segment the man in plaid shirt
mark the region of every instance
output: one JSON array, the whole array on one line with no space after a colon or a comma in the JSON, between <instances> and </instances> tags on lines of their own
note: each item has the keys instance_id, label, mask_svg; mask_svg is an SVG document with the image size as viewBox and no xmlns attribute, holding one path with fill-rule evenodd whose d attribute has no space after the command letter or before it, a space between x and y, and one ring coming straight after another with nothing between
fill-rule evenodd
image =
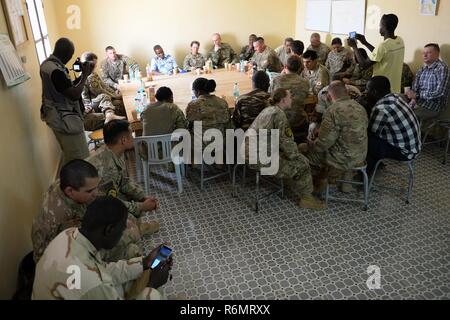
<instances>
[{"instance_id":1,"label":"man in plaid shirt","mask_svg":"<svg viewBox=\"0 0 450 320\"><path fill-rule=\"evenodd\" d=\"M450 75L448 66L443 61L439 59L440 53L440 47L436 44L429 44L424 47L423 53L423 57L425 65L418 72L411 91L405 93L409 99L415 101L417 106L414 110L419 119L423 121L435 118L444 110L447 109L450 89Z\"/></svg>"},{"instance_id":2,"label":"man in plaid shirt","mask_svg":"<svg viewBox=\"0 0 450 320\"><path fill-rule=\"evenodd\" d=\"M369 141L367 162L368 166L368 171L371 173L379 160L387 158L402 161L406 161L414 159L421 152L421 134L419 121L411 108L405 100L399 94L392 94L389 80L383 76L375 76L367 84L368 98L378 101L372 110L371 117L369 123Z\"/></svg>"}]
</instances>

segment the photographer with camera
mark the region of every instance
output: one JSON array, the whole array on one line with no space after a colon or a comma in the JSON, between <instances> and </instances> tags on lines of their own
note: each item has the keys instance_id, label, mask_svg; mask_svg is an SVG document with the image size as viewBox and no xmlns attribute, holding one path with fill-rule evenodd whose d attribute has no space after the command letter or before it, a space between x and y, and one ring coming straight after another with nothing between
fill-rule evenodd
<instances>
[{"instance_id":1,"label":"photographer with camera","mask_svg":"<svg viewBox=\"0 0 450 320\"><path fill-rule=\"evenodd\" d=\"M92 64L88 63L81 63L79 58L73 67L73 71L82 73L73 83L69 75L69 71L65 66L71 59L75 51L74 43L66 38L61 38L56 42L53 54L46 60L42 64L40 70L43 90L41 112L41 118L52 130L63 152L64 157L63 164L75 159L83 159L89 157L89 151L84 131L84 107L81 100L81 95L86 81L92 70Z\"/></svg>"}]
</instances>

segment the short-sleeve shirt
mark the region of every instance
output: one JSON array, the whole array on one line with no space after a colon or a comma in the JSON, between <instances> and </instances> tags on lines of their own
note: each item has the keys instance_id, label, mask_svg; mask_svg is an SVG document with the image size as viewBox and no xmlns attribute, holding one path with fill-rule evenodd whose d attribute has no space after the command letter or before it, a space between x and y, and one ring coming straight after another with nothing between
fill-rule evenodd
<instances>
[{"instance_id":1,"label":"short-sleeve shirt","mask_svg":"<svg viewBox=\"0 0 450 320\"><path fill-rule=\"evenodd\" d=\"M401 84L403 67L405 52L405 47L403 39L397 36L396 40L389 38L378 45L372 53L370 57L371 60L377 62L374 66L373 72L373 76L385 76L390 80L391 86L391 91L394 93L401 93Z\"/></svg>"}]
</instances>

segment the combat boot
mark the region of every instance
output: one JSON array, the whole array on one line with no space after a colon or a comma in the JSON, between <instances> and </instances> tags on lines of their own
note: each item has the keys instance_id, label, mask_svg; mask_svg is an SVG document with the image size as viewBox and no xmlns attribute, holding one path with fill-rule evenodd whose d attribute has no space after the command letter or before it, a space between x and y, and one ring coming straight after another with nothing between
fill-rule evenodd
<instances>
[{"instance_id":1,"label":"combat boot","mask_svg":"<svg viewBox=\"0 0 450 320\"><path fill-rule=\"evenodd\" d=\"M326 204L322 201L318 199L311 195L305 195L307 196L302 196L299 202L299 205L300 207L305 209L320 210L326 209Z\"/></svg>"},{"instance_id":2,"label":"combat boot","mask_svg":"<svg viewBox=\"0 0 450 320\"><path fill-rule=\"evenodd\" d=\"M142 236L146 235L150 235L156 233L160 230L160 226L159 222L155 221L153 221L146 223L142 222L140 223L139 228L141 235Z\"/></svg>"}]
</instances>

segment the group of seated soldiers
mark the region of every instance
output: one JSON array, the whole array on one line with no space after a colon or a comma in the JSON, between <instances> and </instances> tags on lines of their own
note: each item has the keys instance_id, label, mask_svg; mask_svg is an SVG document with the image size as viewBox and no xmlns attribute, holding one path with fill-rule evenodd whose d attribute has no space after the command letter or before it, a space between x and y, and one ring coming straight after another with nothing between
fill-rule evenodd
<instances>
[{"instance_id":1,"label":"group of seated soldiers","mask_svg":"<svg viewBox=\"0 0 450 320\"><path fill-rule=\"evenodd\" d=\"M202 67L208 58L217 69L239 60L248 61L256 70L252 77L253 91L238 97L232 112L226 100L214 94L217 83L199 76L193 83L194 100L188 104L185 115L174 102L173 92L167 87L160 87L156 94L157 102L149 105L142 114L144 136L169 134L178 129L193 129L194 122L201 121L204 130L214 128L223 131L234 127L257 134L264 129L278 129L280 136L279 150L280 166L276 176L287 180L302 208L321 209L326 207L318 197L323 191L325 185L343 177L352 179L351 169L367 164L370 174L379 159L390 158L405 161L414 159L421 151L420 119L411 106L415 104L434 116L447 106L449 89L448 67L439 59L439 46L431 44L424 47L424 67L419 71L415 80L403 85L413 89L403 95L392 93L390 81L384 76L372 77L371 67L358 59L368 57L364 49L357 56L343 46L340 39L333 39L331 51L315 33L311 38L311 45L305 53L303 42L288 38L283 46L273 50L265 45L264 39L251 35L247 46L242 49L238 58L230 46L222 42L219 33L213 36L214 46L205 58L198 52L200 44L195 41L191 43L192 51L185 59L183 68L189 71ZM118 55L112 46L106 49L107 57L101 64L101 76L94 71L89 77L82 95L92 127L103 127L105 146L86 160L73 160L64 166L57 181L51 186L44 199L42 209L34 222L32 234L35 260L38 264L33 296L38 299L83 298L115 299L132 297L115 289L140 279L148 269L148 261L154 258L155 252L145 258L139 241L143 235L159 231L158 221L146 222L146 213L159 209L159 201L146 195L140 186L131 181L126 172L123 156L126 151L133 149L133 135L129 123L122 118L124 110L117 81L137 64L124 55ZM74 261L82 262L92 278L83 291L70 291L63 280L64 267ZM166 282L172 261L162 269L154 271L146 277L145 289L134 292L141 298L162 298L158 288ZM170 72L170 66L177 67L174 59L165 55L161 46L156 46L151 68L153 72ZM317 95L319 101L315 110L307 115L304 99L311 94ZM97 55L87 52L82 59L97 65ZM98 213L95 219L92 211L117 211L114 217ZM341 184L342 192L352 192L351 186ZM94 230L103 230L102 237L92 235ZM265 165L258 163L252 167L258 171ZM121 229L115 233L105 227ZM122 200L115 204L114 197ZM248 149L243 156L248 159ZM105 196L97 200L99 194Z\"/></svg>"}]
</instances>

